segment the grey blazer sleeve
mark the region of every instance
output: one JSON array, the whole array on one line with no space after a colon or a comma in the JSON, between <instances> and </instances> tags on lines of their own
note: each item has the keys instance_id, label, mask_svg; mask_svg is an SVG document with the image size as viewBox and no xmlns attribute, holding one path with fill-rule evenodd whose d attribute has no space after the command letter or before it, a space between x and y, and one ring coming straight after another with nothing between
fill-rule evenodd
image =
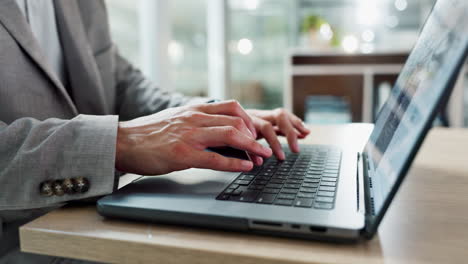
<instances>
[{"instance_id":1,"label":"grey blazer sleeve","mask_svg":"<svg viewBox=\"0 0 468 264\"><path fill-rule=\"evenodd\" d=\"M149 115L170 107L175 107L188 104L204 103L208 101L208 98L198 97L187 97L177 93L172 93L162 90L149 81L139 70L134 67L115 50L116 73L117 97L117 110L121 120L129 120L140 116Z\"/></svg>"},{"instance_id":2,"label":"grey blazer sleeve","mask_svg":"<svg viewBox=\"0 0 468 264\"><path fill-rule=\"evenodd\" d=\"M100 116L80 115L70 120L50 119L42 121L30 118L21 118L9 124L0 121L0 210L9 210L28 209L53 206L67 201L97 196L113 192L114 176L115 143L117 131L118 116ZM85 193L80 193L46 196L40 194L40 185L46 181L56 181L84 177L89 180L89 188Z\"/></svg>"}]
</instances>

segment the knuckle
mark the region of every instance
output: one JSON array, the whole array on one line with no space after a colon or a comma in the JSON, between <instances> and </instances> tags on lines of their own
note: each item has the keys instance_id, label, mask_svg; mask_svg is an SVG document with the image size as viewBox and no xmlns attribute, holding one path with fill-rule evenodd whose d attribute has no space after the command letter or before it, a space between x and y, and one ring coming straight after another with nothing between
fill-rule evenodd
<instances>
[{"instance_id":1,"label":"knuckle","mask_svg":"<svg viewBox=\"0 0 468 264\"><path fill-rule=\"evenodd\" d=\"M261 125L261 130L264 132L271 130L273 130L273 125L271 123L267 122L263 122Z\"/></svg>"},{"instance_id":2,"label":"knuckle","mask_svg":"<svg viewBox=\"0 0 468 264\"><path fill-rule=\"evenodd\" d=\"M185 127L181 133L182 138L191 138L199 132L199 128L195 127L186 127L186 129Z\"/></svg>"},{"instance_id":3,"label":"knuckle","mask_svg":"<svg viewBox=\"0 0 468 264\"><path fill-rule=\"evenodd\" d=\"M229 105L232 110L236 110L240 108L240 105L238 101L236 100L230 100L229 103Z\"/></svg>"},{"instance_id":4,"label":"knuckle","mask_svg":"<svg viewBox=\"0 0 468 264\"><path fill-rule=\"evenodd\" d=\"M296 137L296 133L293 131L289 131L286 133L286 137L291 140L295 139Z\"/></svg>"},{"instance_id":5,"label":"knuckle","mask_svg":"<svg viewBox=\"0 0 468 264\"><path fill-rule=\"evenodd\" d=\"M227 128L226 129L225 134L227 139L231 140L235 140L237 137L237 130L233 127L229 127Z\"/></svg>"},{"instance_id":6,"label":"knuckle","mask_svg":"<svg viewBox=\"0 0 468 264\"><path fill-rule=\"evenodd\" d=\"M286 117L287 116L287 112L283 109L279 109L278 114L280 117Z\"/></svg>"},{"instance_id":7,"label":"knuckle","mask_svg":"<svg viewBox=\"0 0 468 264\"><path fill-rule=\"evenodd\" d=\"M186 114L187 118L191 120L199 119L203 117L203 116L200 112L196 111L188 111Z\"/></svg>"},{"instance_id":8,"label":"knuckle","mask_svg":"<svg viewBox=\"0 0 468 264\"><path fill-rule=\"evenodd\" d=\"M233 120L233 123L236 128L241 128L245 125L244 121L240 118L239 117L235 117Z\"/></svg>"},{"instance_id":9,"label":"knuckle","mask_svg":"<svg viewBox=\"0 0 468 264\"><path fill-rule=\"evenodd\" d=\"M238 162L236 160L232 159L228 159L226 162L226 165L225 166L229 169L237 168L238 166Z\"/></svg>"},{"instance_id":10,"label":"knuckle","mask_svg":"<svg viewBox=\"0 0 468 264\"><path fill-rule=\"evenodd\" d=\"M221 157L215 154L216 153L211 153L209 157L208 163L212 166L216 167L220 167L218 166L222 165L222 161Z\"/></svg>"},{"instance_id":11,"label":"knuckle","mask_svg":"<svg viewBox=\"0 0 468 264\"><path fill-rule=\"evenodd\" d=\"M184 120L189 120L191 119L193 114L196 111L189 110L184 112L183 111L182 115L181 115Z\"/></svg>"},{"instance_id":12,"label":"knuckle","mask_svg":"<svg viewBox=\"0 0 468 264\"><path fill-rule=\"evenodd\" d=\"M181 143L175 143L172 148L173 155L174 154L178 156L186 156L188 153L188 147Z\"/></svg>"}]
</instances>

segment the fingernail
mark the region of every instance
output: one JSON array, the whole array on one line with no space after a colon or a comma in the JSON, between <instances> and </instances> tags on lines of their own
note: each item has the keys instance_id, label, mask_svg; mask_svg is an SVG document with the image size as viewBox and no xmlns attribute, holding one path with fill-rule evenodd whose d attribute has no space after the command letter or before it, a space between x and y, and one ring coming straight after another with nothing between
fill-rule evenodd
<instances>
[{"instance_id":1,"label":"fingernail","mask_svg":"<svg viewBox=\"0 0 468 264\"><path fill-rule=\"evenodd\" d=\"M272 154L272 149L268 147L264 146L262 146L263 149L265 154L270 155Z\"/></svg>"},{"instance_id":2,"label":"fingernail","mask_svg":"<svg viewBox=\"0 0 468 264\"><path fill-rule=\"evenodd\" d=\"M280 155L279 159L284 160L285 160L285 155L284 151L281 150L279 153L279 157Z\"/></svg>"},{"instance_id":3,"label":"fingernail","mask_svg":"<svg viewBox=\"0 0 468 264\"><path fill-rule=\"evenodd\" d=\"M247 171L252 169L253 167L253 163L250 161L241 161L242 170L247 170Z\"/></svg>"},{"instance_id":4,"label":"fingernail","mask_svg":"<svg viewBox=\"0 0 468 264\"><path fill-rule=\"evenodd\" d=\"M263 158L262 157L258 157L258 161L257 159L258 162L257 166L261 166L263 163Z\"/></svg>"},{"instance_id":5,"label":"fingernail","mask_svg":"<svg viewBox=\"0 0 468 264\"><path fill-rule=\"evenodd\" d=\"M297 142L294 142L292 147L294 152L299 152L300 150L300 149Z\"/></svg>"}]
</instances>

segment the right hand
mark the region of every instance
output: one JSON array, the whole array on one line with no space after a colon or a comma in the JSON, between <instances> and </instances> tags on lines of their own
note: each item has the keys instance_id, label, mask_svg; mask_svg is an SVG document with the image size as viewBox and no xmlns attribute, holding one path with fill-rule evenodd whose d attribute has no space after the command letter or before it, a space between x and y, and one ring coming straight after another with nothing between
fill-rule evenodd
<instances>
[{"instance_id":1,"label":"right hand","mask_svg":"<svg viewBox=\"0 0 468 264\"><path fill-rule=\"evenodd\" d=\"M249 161L225 157L213 152L204 151L209 147L228 146L246 151L254 155L267 158L272 155L272 149L263 146L255 140L257 136L251 118L236 101L223 101L225 102L170 108L155 114L120 123L118 129L115 166L119 171L144 175L157 175L190 168L201 168L225 171L248 171L252 169L254 164Z\"/></svg>"}]
</instances>

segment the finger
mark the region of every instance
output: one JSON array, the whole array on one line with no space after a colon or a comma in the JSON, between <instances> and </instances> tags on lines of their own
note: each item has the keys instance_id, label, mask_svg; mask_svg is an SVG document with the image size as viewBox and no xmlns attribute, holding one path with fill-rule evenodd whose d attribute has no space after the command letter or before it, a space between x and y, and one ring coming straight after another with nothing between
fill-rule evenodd
<instances>
[{"instance_id":1,"label":"finger","mask_svg":"<svg viewBox=\"0 0 468 264\"><path fill-rule=\"evenodd\" d=\"M261 166L263 163L263 158L259 156L253 155L251 154L250 156L254 164L254 165L259 166Z\"/></svg>"},{"instance_id":2,"label":"finger","mask_svg":"<svg viewBox=\"0 0 468 264\"><path fill-rule=\"evenodd\" d=\"M190 159L190 163L191 167L195 168L210 169L214 170L235 172L244 171L249 171L253 169L253 162L247 160L243 160L234 158L228 158L221 155L217 153L204 151L195 151Z\"/></svg>"},{"instance_id":3,"label":"finger","mask_svg":"<svg viewBox=\"0 0 468 264\"><path fill-rule=\"evenodd\" d=\"M208 114L218 114L223 115L236 116L242 118L248 128L251 132L254 138L258 137L257 136L256 130L251 118L245 111L237 101L233 100L219 102L218 103L204 104L197 106L197 109Z\"/></svg>"},{"instance_id":4,"label":"finger","mask_svg":"<svg viewBox=\"0 0 468 264\"><path fill-rule=\"evenodd\" d=\"M295 152L299 152L299 147L297 141L297 136L294 128L290 121L289 117L288 117L287 113L283 112L282 113L278 115L278 126L280 130L286 137L291 150L291 151Z\"/></svg>"},{"instance_id":5,"label":"finger","mask_svg":"<svg viewBox=\"0 0 468 264\"><path fill-rule=\"evenodd\" d=\"M272 124L264 120L260 119L257 122L259 127L259 131L260 131L262 135L272 148L273 152L278 159L283 160L285 159L285 154L283 151L280 143L272 125Z\"/></svg>"},{"instance_id":6,"label":"finger","mask_svg":"<svg viewBox=\"0 0 468 264\"><path fill-rule=\"evenodd\" d=\"M304 123L300 118L293 114L289 112L288 113L289 119L290 119L296 129L303 134L307 135L308 134L310 133L310 130L306 127Z\"/></svg>"},{"instance_id":7,"label":"finger","mask_svg":"<svg viewBox=\"0 0 468 264\"><path fill-rule=\"evenodd\" d=\"M242 118L233 116L219 115L212 115L201 112L195 112L192 116L193 122L198 125L204 127L226 126L230 126L234 127L246 135L255 139Z\"/></svg>"},{"instance_id":8,"label":"finger","mask_svg":"<svg viewBox=\"0 0 468 264\"><path fill-rule=\"evenodd\" d=\"M195 134L196 140L207 147L229 146L238 149L246 151L255 155L261 156L266 158L272 156L272 150L268 147L262 145L252 138L245 135L235 128L228 126L223 127L212 127L200 128L196 136Z\"/></svg>"},{"instance_id":9,"label":"finger","mask_svg":"<svg viewBox=\"0 0 468 264\"><path fill-rule=\"evenodd\" d=\"M279 127L275 126L274 129L275 133L279 136L286 136L280 131ZM306 135L305 135L300 132L296 130L298 129L294 129L297 136L297 137L301 139L306 137Z\"/></svg>"}]
</instances>

